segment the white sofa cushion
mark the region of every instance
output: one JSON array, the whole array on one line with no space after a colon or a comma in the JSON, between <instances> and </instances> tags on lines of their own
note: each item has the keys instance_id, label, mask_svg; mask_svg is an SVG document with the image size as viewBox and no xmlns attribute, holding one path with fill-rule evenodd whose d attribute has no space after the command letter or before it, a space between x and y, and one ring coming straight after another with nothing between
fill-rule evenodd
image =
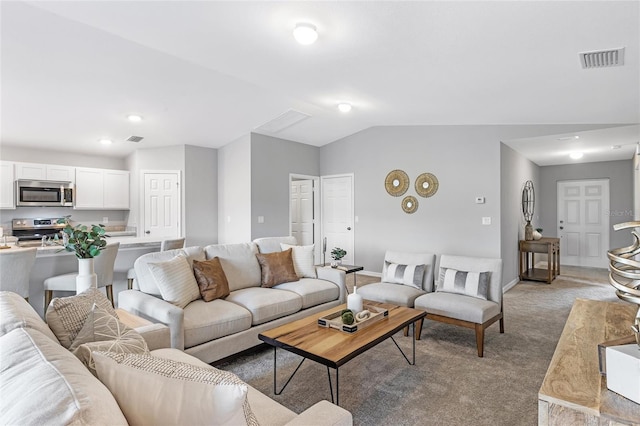
<instances>
[{"instance_id":1,"label":"white sofa cushion","mask_svg":"<svg viewBox=\"0 0 640 426\"><path fill-rule=\"evenodd\" d=\"M270 253L274 252L281 251L280 244L296 245L298 240L293 236L282 236L280 237L265 237L254 239L253 241L257 246L260 253Z\"/></svg>"},{"instance_id":2,"label":"white sofa cushion","mask_svg":"<svg viewBox=\"0 0 640 426\"><path fill-rule=\"evenodd\" d=\"M40 317L26 300L16 293L3 290L0 294L0 336L1 336L17 328L29 328L37 330L57 344L58 340L48 326L44 323Z\"/></svg>"},{"instance_id":3,"label":"white sofa cushion","mask_svg":"<svg viewBox=\"0 0 640 426\"><path fill-rule=\"evenodd\" d=\"M38 331L30 328L18 328L0 337L0 359L2 359L0 377L0 423L11 425L56 425L71 424L102 425L128 425L126 420L109 390L92 375L73 354Z\"/></svg>"},{"instance_id":4,"label":"white sofa cushion","mask_svg":"<svg viewBox=\"0 0 640 426\"><path fill-rule=\"evenodd\" d=\"M252 287L234 291L226 298L227 301L235 303L247 309L252 314L252 325L257 325L295 313L302 309L302 298L294 292L272 288Z\"/></svg>"},{"instance_id":5,"label":"white sofa cushion","mask_svg":"<svg viewBox=\"0 0 640 426\"><path fill-rule=\"evenodd\" d=\"M240 243L238 244L227 244L209 245L204 248L207 260L215 257L219 257L221 263L228 282L230 291L251 287L259 287L261 284L261 268L255 255L259 252L255 243Z\"/></svg>"},{"instance_id":6,"label":"white sofa cushion","mask_svg":"<svg viewBox=\"0 0 640 426\"><path fill-rule=\"evenodd\" d=\"M371 283L357 288L357 293L367 300L371 300L384 303L388 303L412 308L417 297L418 297L427 293L412 286L401 285L381 282L382 283Z\"/></svg>"},{"instance_id":7,"label":"white sofa cushion","mask_svg":"<svg viewBox=\"0 0 640 426\"><path fill-rule=\"evenodd\" d=\"M136 278L135 282L138 289L144 293L162 297L160 290L147 264L152 263L164 262L172 259L179 254L185 255L190 264L195 260L205 261L205 254L203 248L198 246L194 246L181 249L169 250L161 252L148 253L139 257L134 263Z\"/></svg>"},{"instance_id":8,"label":"white sofa cushion","mask_svg":"<svg viewBox=\"0 0 640 426\"><path fill-rule=\"evenodd\" d=\"M275 289L285 290L293 292L299 295L302 299L302 309L304 309L324 303L339 299L339 290L338 286L331 282L325 280L321 280L313 278L303 278L298 281L279 284L273 287Z\"/></svg>"},{"instance_id":9,"label":"white sofa cushion","mask_svg":"<svg viewBox=\"0 0 640 426\"><path fill-rule=\"evenodd\" d=\"M500 305L496 302L484 300L478 298L451 293L439 292L425 294L419 297L415 301L415 308L425 310L428 314L443 315L441 316L451 317L465 321L481 324L500 313Z\"/></svg>"},{"instance_id":10,"label":"white sofa cushion","mask_svg":"<svg viewBox=\"0 0 640 426\"><path fill-rule=\"evenodd\" d=\"M169 260L161 262L149 262L147 265L159 289L163 299L181 308L183 308L191 302L200 298L199 288L193 272L192 267L185 254L179 254Z\"/></svg>"},{"instance_id":11,"label":"white sofa cushion","mask_svg":"<svg viewBox=\"0 0 640 426\"><path fill-rule=\"evenodd\" d=\"M184 326L185 348L192 347L225 336L239 332L251 328L252 316L248 310L237 304L221 299L217 299L209 302L204 302L204 300L198 300L191 303L184 309Z\"/></svg>"},{"instance_id":12,"label":"white sofa cushion","mask_svg":"<svg viewBox=\"0 0 640 426\"><path fill-rule=\"evenodd\" d=\"M241 425L258 426L257 421L250 408L247 397L248 387L234 374L213 368L204 368L151 355L129 354L116 354L108 352L94 352L98 376L114 395L128 422L133 425L152 424L173 424L198 425L203 424L226 425Z\"/></svg>"}]
</instances>

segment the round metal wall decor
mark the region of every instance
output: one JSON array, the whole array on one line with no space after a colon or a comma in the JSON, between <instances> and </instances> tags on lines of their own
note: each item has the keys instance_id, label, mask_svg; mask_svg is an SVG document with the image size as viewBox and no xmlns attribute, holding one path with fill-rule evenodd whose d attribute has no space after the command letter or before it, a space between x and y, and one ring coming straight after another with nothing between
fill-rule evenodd
<instances>
[{"instance_id":1,"label":"round metal wall decor","mask_svg":"<svg viewBox=\"0 0 640 426\"><path fill-rule=\"evenodd\" d=\"M408 196L402 199L402 208L405 213L411 214L418 210L418 200L413 196Z\"/></svg>"},{"instance_id":2,"label":"round metal wall decor","mask_svg":"<svg viewBox=\"0 0 640 426\"><path fill-rule=\"evenodd\" d=\"M404 171L400 170L393 170L389 172L385 179L385 188L388 193L393 196L397 197L403 195L407 190L409 186L409 177Z\"/></svg>"},{"instance_id":3,"label":"round metal wall decor","mask_svg":"<svg viewBox=\"0 0 640 426\"><path fill-rule=\"evenodd\" d=\"M433 196L437 192L439 185L438 178L437 180L436 176L430 173L423 173L416 179L415 184L415 189L418 194L419 195L426 198Z\"/></svg>"}]
</instances>

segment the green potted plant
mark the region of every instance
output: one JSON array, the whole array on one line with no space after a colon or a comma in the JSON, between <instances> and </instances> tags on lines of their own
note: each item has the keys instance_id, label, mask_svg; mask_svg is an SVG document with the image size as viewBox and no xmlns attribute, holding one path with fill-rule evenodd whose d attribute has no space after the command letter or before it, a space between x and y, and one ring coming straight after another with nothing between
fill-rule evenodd
<instances>
[{"instance_id":1,"label":"green potted plant","mask_svg":"<svg viewBox=\"0 0 640 426\"><path fill-rule=\"evenodd\" d=\"M78 275L76 278L76 292L80 293L90 288L97 288L97 277L94 271L94 257L98 256L107 244L106 239L108 236L102 224L89 226L85 225L80 225L72 226L68 217L61 219L60 223L65 223L63 230L63 245L65 250L69 252L73 252L78 259Z\"/></svg>"},{"instance_id":2,"label":"green potted plant","mask_svg":"<svg viewBox=\"0 0 640 426\"><path fill-rule=\"evenodd\" d=\"M348 253L343 249L338 247L335 247L331 252L331 257L333 260L331 263L331 267L335 268L341 263L341 259Z\"/></svg>"}]
</instances>

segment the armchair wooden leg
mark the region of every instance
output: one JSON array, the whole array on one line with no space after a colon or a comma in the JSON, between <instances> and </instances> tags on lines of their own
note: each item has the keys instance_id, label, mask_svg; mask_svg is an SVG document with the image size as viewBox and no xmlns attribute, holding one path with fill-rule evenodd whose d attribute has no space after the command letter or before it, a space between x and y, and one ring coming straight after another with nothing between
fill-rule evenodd
<instances>
[{"instance_id":1,"label":"armchair wooden leg","mask_svg":"<svg viewBox=\"0 0 640 426\"><path fill-rule=\"evenodd\" d=\"M405 326L407 327L404 327L403 332L404 330L404 336L407 337L409 333L409 326Z\"/></svg>"},{"instance_id":2,"label":"armchair wooden leg","mask_svg":"<svg viewBox=\"0 0 640 426\"><path fill-rule=\"evenodd\" d=\"M48 307L53 297L53 291L51 290L45 290L44 299L44 312L46 313Z\"/></svg>"},{"instance_id":3,"label":"armchair wooden leg","mask_svg":"<svg viewBox=\"0 0 640 426\"><path fill-rule=\"evenodd\" d=\"M420 340L421 333L424 320L424 318L421 319L415 323L414 328L415 326L414 334L415 332L415 338L416 340Z\"/></svg>"},{"instance_id":4,"label":"armchair wooden leg","mask_svg":"<svg viewBox=\"0 0 640 426\"><path fill-rule=\"evenodd\" d=\"M127 283L128 281L128 288L129 290L133 289L133 283L134 279L132 278L128 278Z\"/></svg>"},{"instance_id":5,"label":"armchair wooden leg","mask_svg":"<svg viewBox=\"0 0 640 426\"><path fill-rule=\"evenodd\" d=\"M113 307L115 308L112 285L108 285L104 288L106 288L107 297L111 302Z\"/></svg>"},{"instance_id":6,"label":"armchair wooden leg","mask_svg":"<svg viewBox=\"0 0 640 426\"><path fill-rule=\"evenodd\" d=\"M483 357L484 334L484 328L482 324L475 324L476 341L477 345L478 356Z\"/></svg>"}]
</instances>

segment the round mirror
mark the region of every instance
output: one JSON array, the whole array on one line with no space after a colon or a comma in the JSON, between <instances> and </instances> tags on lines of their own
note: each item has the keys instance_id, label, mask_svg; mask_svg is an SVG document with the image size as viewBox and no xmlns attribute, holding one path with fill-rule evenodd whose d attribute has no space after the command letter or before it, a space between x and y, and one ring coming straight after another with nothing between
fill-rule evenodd
<instances>
[{"instance_id":1,"label":"round mirror","mask_svg":"<svg viewBox=\"0 0 640 426\"><path fill-rule=\"evenodd\" d=\"M427 189L429 187L429 183L427 182L423 182L422 187L424 188L422 189Z\"/></svg>"},{"instance_id":2,"label":"round mirror","mask_svg":"<svg viewBox=\"0 0 640 426\"><path fill-rule=\"evenodd\" d=\"M404 171L396 169L388 173L385 179L385 188L389 195L397 197L403 195L407 190L409 186L409 180L408 176Z\"/></svg>"},{"instance_id":3,"label":"round mirror","mask_svg":"<svg viewBox=\"0 0 640 426\"><path fill-rule=\"evenodd\" d=\"M418 201L415 197L411 196L406 196L402 201L402 203L401 203L403 211L409 214L413 213L417 210L418 206Z\"/></svg>"},{"instance_id":4,"label":"round mirror","mask_svg":"<svg viewBox=\"0 0 640 426\"><path fill-rule=\"evenodd\" d=\"M407 202L406 204L407 208L411 208L413 204L412 202Z\"/></svg>"},{"instance_id":5,"label":"round mirror","mask_svg":"<svg viewBox=\"0 0 640 426\"><path fill-rule=\"evenodd\" d=\"M398 179L394 179L392 183L392 184L394 187L398 187L400 185L400 181Z\"/></svg>"},{"instance_id":6,"label":"round mirror","mask_svg":"<svg viewBox=\"0 0 640 426\"><path fill-rule=\"evenodd\" d=\"M439 182L435 175L428 173L423 173L416 179L415 184L415 189L418 194L419 195L426 198L433 196L438 190Z\"/></svg>"}]
</instances>

